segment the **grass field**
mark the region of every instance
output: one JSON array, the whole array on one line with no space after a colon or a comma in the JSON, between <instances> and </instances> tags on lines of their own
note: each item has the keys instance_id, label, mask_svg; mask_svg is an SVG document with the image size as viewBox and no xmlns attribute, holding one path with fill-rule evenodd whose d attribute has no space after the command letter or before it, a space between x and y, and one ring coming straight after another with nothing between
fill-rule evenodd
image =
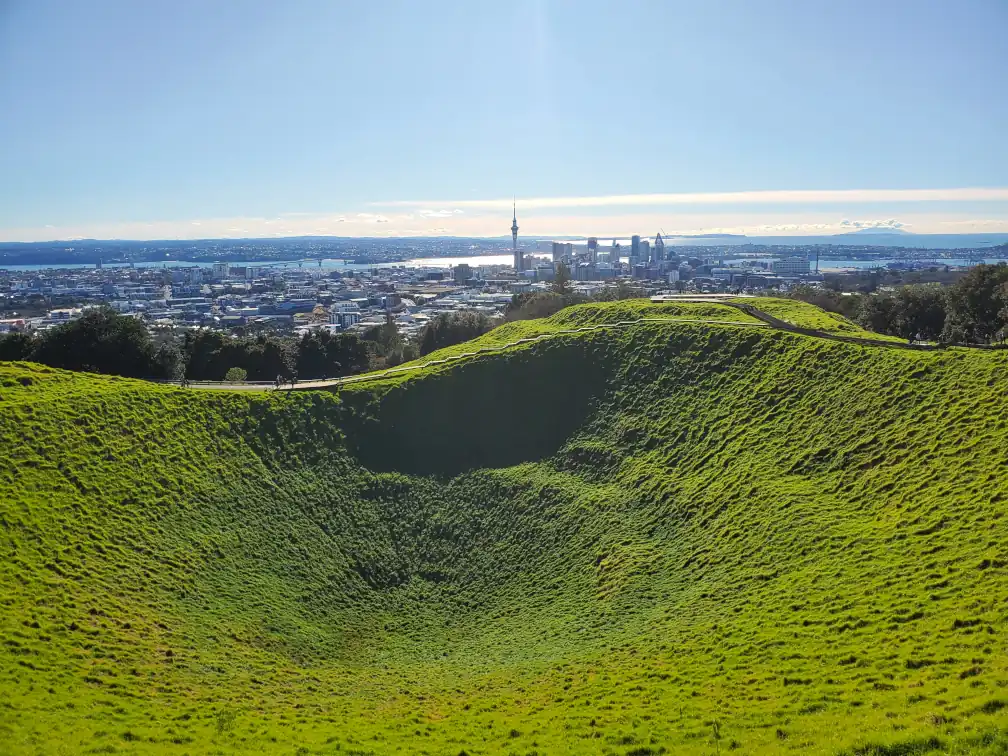
<instances>
[{"instance_id":1,"label":"grass field","mask_svg":"<svg viewBox=\"0 0 1008 756\"><path fill-rule=\"evenodd\" d=\"M0 749L5 753L358 753L500 754L819 753L825 754L1004 753L1008 747L1008 411L1008 354L951 350L923 353L839 343L762 328L682 322L559 336L524 347L328 393L199 392L10 363L0 364ZM659 310L639 303L580 309L505 328L536 330Z\"/></svg>"},{"instance_id":2,"label":"grass field","mask_svg":"<svg viewBox=\"0 0 1008 756\"><path fill-rule=\"evenodd\" d=\"M839 314L825 311L819 308L799 300L768 297L740 298L734 301L754 307L778 319L796 326L847 336L854 336L888 341L901 342L906 340L896 337L869 331Z\"/></svg>"},{"instance_id":3,"label":"grass field","mask_svg":"<svg viewBox=\"0 0 1008 756\"><path fill-rule=\"evenodd\" d=\"M585 304L569 307L548 318L504 323L476 339L435 351L409 364L421 364L429 361L471 352L481 347L495 347L516 342L520 339L555 334L559 332L601 324L623 323L651 318L670 319L682 319L686 321L725 321L759 323L760 321L734 308L719 304L689 302L652 304L647 298L600 303Z\"/></svg>"}]
</instances>

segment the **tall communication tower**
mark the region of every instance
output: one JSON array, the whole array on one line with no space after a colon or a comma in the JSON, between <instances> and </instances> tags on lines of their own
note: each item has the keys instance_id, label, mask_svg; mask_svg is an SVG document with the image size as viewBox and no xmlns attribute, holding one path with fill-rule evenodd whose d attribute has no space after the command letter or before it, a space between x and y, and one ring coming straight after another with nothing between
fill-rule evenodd
<instances>
[{"instance_id":1,"label":"tall communication tower","mask_svg":"<svg viewBox=\"0 0 1008 756\"><path fill-rule=\"evenodd\" d=\"M516 217L516 203L513 203L513 220L511 228L513 243L513 255L515 273L523 271L523 258L517 247L517 239L519 228Z\"/></svg>"}]
</instances>

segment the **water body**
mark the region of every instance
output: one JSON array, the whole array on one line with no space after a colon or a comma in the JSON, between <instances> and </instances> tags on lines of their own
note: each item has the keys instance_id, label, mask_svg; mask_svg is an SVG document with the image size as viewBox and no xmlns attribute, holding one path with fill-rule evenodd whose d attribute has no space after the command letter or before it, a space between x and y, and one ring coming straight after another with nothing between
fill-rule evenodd
<instances>
[{"instance_id":1,"label":"water body","mask_svg":"<svg viewBox=\"0 0 1008 756\"><path fill-rule=\"evenodd\" d=\"M416 258L404 261L357 264L340 259L310 259L279 261L228 261L230 266L239 267L243 266L283 269L315 269L349 271L396 267L407 268L445 268L465 264L475 268L481 266L509 266L513 263L511 254L458 257ZM894 258L882 258L866 260L820 258L818 269L822 272L883 268L891 263L907 261ZM0 267L0 270L28 272L79 270L95 270L94 264L36 265L12 265ZM210 262L164 260L155 262L135 262L132 267L139 269L150 268L169 268L210 267ZM969 260L965 258L937 258L918 262L939 266L964 266L981 262L992 264L1005 262L1005 258L989 258ZM771 262L781 258L772 256L760 257L752 257L724 259L727 265L738 265L745 262ZM129 267L129 263L106 263L103 268L116 269ZM628 257L622 257L622 262L628 262ZM548 257L545 253L537 256ZM814 271L815 263L813 258L812 265Z\"/></svg>"},{"instance_id":2,"label":"water body","mask_svg":"<svg viewBox=\"0 0 1008 756\"><path fill-rule=\"evenodd\" d=\"M243 261L227 260L229 266L286 269L301 269L346 270L350 271L392 267L415 268L444 268L465 263L475 268L481 265L511 265L513 259L510 254L463 257L418 258L402 261L357 264L346 260L331 258L312 258L277 261ZM0 266L0 270L31 272L62 270L95 270L95 265L91 263L80 264L44 264ZM135 269L161 268L174 269L196 267L210 267L214 262L164 260L132 263ZM121 269L130 267L130 263L103 263L103 269Z\"/></svg>"}]
</instances>

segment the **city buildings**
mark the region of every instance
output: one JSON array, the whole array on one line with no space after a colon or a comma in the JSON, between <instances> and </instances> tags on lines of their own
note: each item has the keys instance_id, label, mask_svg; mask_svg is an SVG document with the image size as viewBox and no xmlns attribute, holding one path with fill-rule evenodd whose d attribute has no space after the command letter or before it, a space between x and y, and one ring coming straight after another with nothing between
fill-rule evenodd
<instances>
[{"instance_id":1,"label":"city buildings","mask_svg":"<svg viewBox=\"0 0 1008 756\"><path fill-rule=\"evenodd\" d=\"M367 250L367 256L396 257L394 262L351 264L345 259L304 259L335 242L304 241L301 249L285 239L280 246L301 259L275 261L235 259L136 265L111 257L73 267L0 269L0 331L35 331L52 328L81 316L88 307L105 305L146 322L151 329L271 329L301 333L314 328L362 331L391 317L405 336L442 312L473 309L493 317L502 316L515 293L550 291L560 262L568 266L573 289L590 294L608 286L632 287L634 292L655 293L671 288L694 292L782 289L823 279L809 264L826 253L817 245L695 245L657 233L653 240L637 234L628 239L590 237L579 241L531 239L518 248L516 209L513 205L511 249L504 240L344 240L342 250ZM882 266L944 265L929 250L930 262L905 256L896 261L896 250L867 250L862 245L847 252L856 260L879 259ZM424 265L410 266L401 261L421 247L429 253ZM255 253L254 242L245 241L226 247L228 254ZM463 258L438 263L437 256ZM629 263L621 255L625 248L630 252Z\"/></svg>"},{"instance_id":2,"label":"city buildings","mask_svg":"<svg viewBox=\"0 0 1008 756\"><path fill-rule=\"evenodd\" d=\"M807 257L790 257L780 260L776 260L772 262L772 271L780 275L791 276L806 275L810 273L810 264Z\"/></svg>"}]
</instances>

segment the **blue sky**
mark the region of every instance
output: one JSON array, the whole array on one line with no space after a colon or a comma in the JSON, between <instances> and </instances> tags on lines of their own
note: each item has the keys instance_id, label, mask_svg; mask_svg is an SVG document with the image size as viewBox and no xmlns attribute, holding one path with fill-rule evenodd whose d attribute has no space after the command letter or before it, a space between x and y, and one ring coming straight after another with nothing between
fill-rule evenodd
<instances>
[{"instance_id":1,"label":"blue sky","mask_svg":"<svg viewBox=\"0 0 1008 756\"><path fill-rule=\"evenodd\" d=\"M615 2L527 0L508 2L216 2L0 0L0 241L92 237L152 238L287 235L300 233L505 235L510 222L509 199L516 194L523 234L618 234L670 232L831 233L862 225L895 225L917 232L1008 231L1008 4L1004 0L795 2ZM987 189L986 193L901 194L892 190Z\"/></svg>"}]
</instances>

